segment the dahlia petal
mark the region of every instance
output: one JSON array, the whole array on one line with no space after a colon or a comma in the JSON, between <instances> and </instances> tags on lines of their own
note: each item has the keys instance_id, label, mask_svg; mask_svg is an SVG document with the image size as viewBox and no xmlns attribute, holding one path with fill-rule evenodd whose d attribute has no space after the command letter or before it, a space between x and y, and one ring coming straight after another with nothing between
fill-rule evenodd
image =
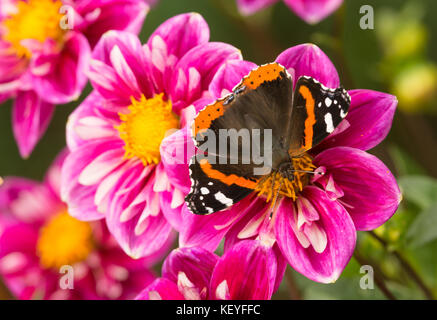
<instances>
[{"instance_id":1,"label":"dahlia petal","mask_svg":"<svg viewBox=\"0 0 437 320\"><path fill-rule=\"evenodd\" d=\"M92 55L91 69L89 75L91 81L95 89L104 97L125 106L130 104L131 97L139 98L142 92L147 97L152 97L153 89L148 72L150 67L142 46L137 36L127 32L111 30L105 33L94 48ZM136 78L134 87L131 86L130 81ZM115 47L119 48L113 51ZM114 91L114 88L118 89Z\"/></svg>"},{"instance_id":2,"label":"dahlia petal","mask_svg":"<svg viewBox=\"0 0 437 320\"><path fill-rule=\"evenodd\" d=\"M121 222L119 217L115 218L111 211L107 216L107 220L108 227L124 251L131 257L135 259L152 255L167 249L167 244L172 236L172 229L170 225L166 220L162 214L155 217L150 215L145 222L148 224L141 230L141 234L136 230L139 218L139 215L126 222Z\"/></svg>"},{"instance_id":3,"label":"dahlia petal","mask_svg":"<svg viewBox=\"0 0 437 320\"><path fill-rule=\"evenodd\" d=\"M243 240L256 238L261 229L263 223L266 218L267 210L269 210L270 204L266 203L265 200L259 197L255 197L251 199L250 206L251 206L250 210L246 210L246 214L242 218L235 222L226 234L224 246L224 251L226 252L230 249L237 243Z\"/></svg>"},{"instance_id":4,"label":"dahlia petal","mask_svg":"<svg viewBox=\"0 0 437 320\"><path fill-rule=\"evenodd\" d=\"M33 91L19 91L13 107L12 118L14 136L18 146L20 154L23 158L27 158L30 154L39 140L47 129L54 111L54 105L51 104L44 101Z\"/></svg>"},{"instance_id":5,"label":"dahlia petal","mask_svg":"<svg viewBox=\"0 0 437 320\"><path fill-rule=\"evenodd\" d=\"M12 217L19 219L20 221L38 224L50 217L53 212L59 209L59 199L51 193L43 186L31 180L23 178L7 177L0 188L0 210L3 214L0 217L8 219ZM0 234L1 232L1 225L0 227Z\"/></svg>"},{"instance_id":6,"label":"dahlia petal","mask_svg":"<svg viewBox=\"0 0 437 320\"><path fill-rule=\"evenodd\" d=\"M135 299L138 300L185 300L184 296L179 292L178 287L175 283L165 278L158 278L142 291Z\"/></svg>"},{"instance_id":7,"label":"dahlia petal","mask_svg":"<svg viewBox=\"0 0 437 320\"><path fill-rule=\"evenodd\" d=\"M74 217L80 220L99 220L105 216L98 212L97 207L94 202L97 185L89 186L85 186L79 183L79 177L84 168L97 157L101 154L112 150L121 148L123 142L112 139L98 140L83 145L69 154L66 158L63 165L62 170L61 197L64 202L66 202L69 208L69 213Z\"/></svg>"},{"instance_id":8,"label":"dahlia petal","mask_svg":"<svg viewBox=\"0 0 437 320\"><path fill-rule=\"evenodd\" d=\"M222 256L218 261L214 269L211 280L210 289L210 299L251 300L267 300L271 298L275 285L277 270L277 263L275 255L271 247L267 247L256 240L244 240L233 247Z\"/></svg>"},{"instance_id":9,"label":"dahlia petal","mask_svg":"<svg viewBox=\"0 0 437 320\"><path fill-rule=\"evenodd\" d=\"M397 105L397 101L396 97L385 93L369 90L364 90L361 89L349 91L351 98L351 105L348 114L345 119L349 125L346 129L336 128L334 132L317 147L317 150L322 150L338 146L346 146L364 150L368 150L376 146L386 137L390 130L392 122Z\"/></svg>"},{"instance_id":10,"label":"dahlia petal","mask_svg":"<svg viewBox=\"0 0 437 320\"><path fill-rule=\"evenodd\" d=\"M287 69L290 73L294 75L294 84L302 76L308 76L312 77L326 86L330 88L337 88L340 84L338 73L334 65L322 50L314 44L304 44L289 48L283 52L277 57L276 61Z\"/></svg>"},{"instance_id":11,"label":"dahlia petal","mask_svg":"<svg viewBox=\"0 0 437 320\"><path fill-rule=\"evenodd\" d=\"M61 195L60 197L61 183L61 176L62 166L65 159L68 153L68 149L66 148L60 152L50 166L44 178L44 184L55 196L60 201Z\"/></svg>"},{"instance_id":12,"label":"dahlia petal","mask_svg":"<svg viewBox=\"0 0 437 320\"><path fill-rule=\"evenodd\" d=\"M35 245L37 241L38 237L38 229L30 224L21 222L14 221L14 222L1 226L2 232L0 235L0 257L4 257L8 254L15 252L31 253L35 252Z\"/></svg>"},{"instance_id":13,"label":"dahlia petal","mask_svg":"<svg viewBox=\"0 0 437 320\"><path fill-rule=\"evenodd\" d=\"M222 97L224 90L231 92L236 85L240 82L243 77L249 74L249 72L257 67L257 65L253 63L248 61L238 60L229 60L224 63L218 70L214 77L209 86L209 90L216 100Z\"/></svg>"},{"instance_id":14,"label":"dahlia petal","mask_svg":"<svg viewBox=\"0 0 437 320\"><path fill-rule=\"evenodd\" d=\"M70 102L74 100L78 99L87 81L85 73L88 69L88 65L91 52L88 42L85 37L81 34L71 31L66 38L63 49L56 58L51 60L51 71L46 74L41 76L35 75L33 77L34 87L35 91L47 101L56 104L61 104Z\"/></svg>"},{"instance_id":15,"label":"dahlia petal","mask_svg":"<svg viewBox=\"0 0 437 320\"><path fill-rule=\"evenodd\" d=\"M187 163L189 162L194 153L195 148L191 136L191 129L187 126L164 138L160 145L161 162L168 178L170 180L171 184L182 190L183 192L188 193L191 185Z\"/></svg>"},{"instance_id":16,"label":"dahlia petal","mask_svg":"<svg viewBox=\"0 0 437 320\"><path fill-rule=\"evenodd\" d=\"M226 210L209 215L196 215L190 212L185 204L182 210L182 218L184 222L179 231L179 243L180 247L201 247L208 250L213 251L217 248L224 236L233 225L241 218L250 212L253 207L251 199L244 199Z\"/></svg>"},{"instance_id":17,"label":"dahlia petal","mask_svg":"<svg viewBox=\"0 0 437 320\"><path fill-rule=\"evenodd\" d=\"M145 18L149 10L149 6L144 1L132 0L108 1L100 1L88 1L87 5L78 7L78 11L85 19L85 26L83 26L81 31L83 32L89 41L91 46L94 47L102 35L109 30L121 30L137 34L139 33Z\"/></svg>"},{"instance_id":18,"label":"dahlia petal","mask_svg":"<svg viewBox=\"0 0 437 320\"><path fill-rule=\"evenodd\" d=\"M209 29L208 25L202 16L196 13L188 13L175 16L167 20L156 29L150 37L147 44L153 51L155 37L158 36L166 44L167 52L166 52L168 56L173 55L180 59L184 55L191 49L198 45L206 44L209 39Z\"/></svg>"},{"instance_id":19,"label":"dahlia petal","mask_svg":"<svg viewBox=\"0 0 437 320\"><path fill-rule=\"evenodd\" d=\"M209 284L213 270L218 260L218 256L202 248L180 248L171 252L164 262L162 269L162 276L170 280L175 283L179 283L179 291L188 298L186 294L194 293L191 297L199 298L203 300L207 298Z\"/></svg>"},{"instance_id":20,"label":"dahlia petal","mask_svg":"<svg viewBox=\"0 0 437 320\"><path fill-rule=\"evenodd\" d=\"M336 201L331 201L322 190L312 186L305 188L301 196L307 198L321 219L317 221L318 227L323 228L326 235L327 243L325 248L322 253L317 253L311 245L307 248L303 247L297 238L292 226L297 224L295 208L291 200L284 199L278 208L275 226L275 233L277 238L277 242L283 254L293 268L310 279L317 282L328 283L336 281L339 276L351 258L356 242L356 231L352 219L346 210ZM317 248L322 249L322 242L320 246L316 245ZM315 239L310 239L314 243Z\"/></svg>"},{"instance_id":21,"label":"dahlia petal","mask_svg":"<svg viewBox=\"0 0 437 320\"><path fill-rule=\"evenodd\" d=\"M301 18L305 21L310 24L315 24L319 22L328 16L340 7L343 1L344 0L284 0L285 3Z\"/></svg>"},{"instance_id":22,"label":"dahlia petal","mask_svg":"<svg viewBox=\"0 0 437 320\"><path fill-rule=\"evenodd\" d=\"M267 7L277 2L279 0L237 0L237 5L240 12L244 15L250 15Z\"/></svg>"},{"instance_id":23,"label":"dahlia petal","mask_svg":"<svg viewBox=\"0 0 437 320\"><path fill-rule=\"evenodd\" d=\"M241 54L239 50L232 46L224 43L210 42L193 48L184 55L175 67L175 70L182 69L187 78L189 78L189 72L190 68L195 68L202 78L201 87L204 91L207 89L216 72L225 61L233 59L241 59ZM171 99L175 101L184 101L185 103L184 107L190 105L192 101L193 101L201 97L199 96L191 96L188 99L188 92L183 93L174 91L178 80L178 72L173 72L173 77L171 81L169 90ZM181 110L175 110L175 112L179 112ZM178 109L183 108L180 105ZM175 109L176 105L172 107Z\"/></svg>"},{"instance_id":24,"label":"dahlia petal","mask_svg":"<svg viewBox=\"0 0 437 320\"><path fill-rule=\"evenodd\" d=\"M123 159L124 153L124 149L114 149L103 153L98 156L93 160L83 169L78 178L79 183L86 186L94 185L122 164L125 160Z\"/></svg>"},{"instance_id":25,"label":"dahlia petal","mask_svg":"<svg viewBox=\"0 0 437 320\"><path fill-rule=\"evenodd\" d=\"M181 212L184 206L184 193L177 188L173 188L173 191L165 191L160 193L160 204L162 212L168 221L174 229L178 231L184 223ZM177 203L175 203L175 198L177 198Z\"/></svg>"},{"instance_id":26,"label":"dahlia petal","mask_svg":"<svg viewBox=\"0 0 437 320\"><path fill-rule=\"evenodd\" d=\"M114 127L117 123L110 119L100 112L98 108L104 104L104 100L96 91L92 91L90 95L70 114L66 127L66 136L67 144L70 150L74 150L91 140L108 138L112 136L116 136L117 131ZM95 119L100 119L96 121Z\"/></svg>"},{"instance_id":27,"label":"dahlia petal","mask_svg":"<svg viewBox=\"0 0 437 320\"><path fill-rule=\"evenodd\" d=\"M109 207L106 213L106 220L109 229L125 252L133 258L139 258L154 254L164 248L172 234L172 228L165 218L159 211L159 206L157 215L150 214L150 207L146 207L146 212L137 215L123 222L121 218L122 213L130 206L137 196L143 189L145 183L149 185L151 191L153 187L154 179L146 179L144 172L148 175L150 168L144 168L140 161L139 165L133 167L125 172L114 187L112 192Z\"/></svg>"},{"instance_id":28,"label":"dahlia petal","mask_svg":"<svg viewBox=\"0 0 437 320\"><path fill-rule=\"evenodd\" d=\"M346 147L336 147L324 151L315 157L314 164L324 166L328 173L332 174L333 179L345 194L339 201L344 204L352 219L357 230L371 230L376 228L384 223L396 212L402 197L399 188L395 179L388 168L376 157L358 149Z\"/></svg>"}]
</instances>

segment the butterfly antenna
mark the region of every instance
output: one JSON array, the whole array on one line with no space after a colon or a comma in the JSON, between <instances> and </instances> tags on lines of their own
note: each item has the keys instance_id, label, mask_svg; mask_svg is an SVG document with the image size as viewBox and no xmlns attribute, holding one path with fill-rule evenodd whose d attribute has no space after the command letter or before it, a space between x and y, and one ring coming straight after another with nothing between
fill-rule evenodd
<instances>
[{"instance_id":1,"label":"butterfly antenna","mask_svg":"<svg viewBox=\"0 0 437 320\"><path fill-rule=\"evenodd\" d=\"M325 174L322 172L311 171L305 170L295 170L293 169L290 171L295 172L308 173L316 175L316 174L321 175Z\"/></svg>"},{"instance_id":2,"label":"butterfly antenna","mask_svg":"<svg viewBox=\"0 0 437 320\"><path fill-rule=\"evenodd\" d=\"M273 199L272 206L272 210L270 214L270 218L271 220L274 215L274 214L276 211L276 207L278 198L280 197L279 193L282 187L283 182L283 178L280 183L279 187Z\"/></svg>"}]
</instances>

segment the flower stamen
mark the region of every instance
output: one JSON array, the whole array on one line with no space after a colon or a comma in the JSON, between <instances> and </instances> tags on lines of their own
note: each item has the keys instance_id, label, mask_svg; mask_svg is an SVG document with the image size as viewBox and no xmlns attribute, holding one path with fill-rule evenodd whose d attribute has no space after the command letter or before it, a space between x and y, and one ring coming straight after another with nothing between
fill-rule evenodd
<instances>
[{"instance_id":1,"label":"flower stamen","mask_svg":"<svg viewBox=\"0 0 437 320\"><path fill-rule=\"evenodd\" d=\"M19 57L31 58L31 53L22 43L23 40L35 40L43 44L47 39L51 39L60 44L62 41L63 35L65 31L61 29L60 22L63 16L60 12L63 3L59 0L36 0L22 1L17 2L17 11L4 20L3 25L6 31L4 36L4 40L10 43L12 51Z\"/></svg>"},{"instance_id":2,"label":"flower stamen","mask_svg":"<svg viewBox=\"0 0 437 320\"><path fill-rule=\"evenodd\" d=\"M67 212L63 212L53 217L46 225L40 229L40 233L37 244L37 253L40 259L40 264L45 268L59 268L64 265L70 265L85 260L94 248L92 233L92 229L89 223L78 220L72 217Z\"/></svg>"},{"instance_id":3,"label":"flower stamen","mask_svg":"<svg viewBox=\"0 0 437 320\"><path fill-rule=\"evenodd\" d=\"M283 176L280 172L276 171L273 172L269 175L264 177L258 184L255 190L258 194L258 196L265 195L267 203L273 200L278 196L283 196L296 200L297 196L310 181L309 173L314 171L316 167L312 162L311 155L305 154L300 157L292 158L293 171L294 173L293 180Z\"/></svg>"},{"instance_id":4,"label":"flower stamen","mask_svg":"<svg viewBox=\"0 0 437 320\"><path fill-rule=\"evenodd\" d=\"M125 158L128 159L136 157L142 161L144 165L158 164L160 160L160 146L162 141L165 137L169 130L177 128L179 121L177 117L172 111L172 105L170 100L164 100L162 93L147 100L143 94L139 100L131 99L132 104L128 108L131 113L125 114L120 113L119 116L122 123L115 127L119 132L121 138L125 143Z\"/></svg>"}]
</instances>

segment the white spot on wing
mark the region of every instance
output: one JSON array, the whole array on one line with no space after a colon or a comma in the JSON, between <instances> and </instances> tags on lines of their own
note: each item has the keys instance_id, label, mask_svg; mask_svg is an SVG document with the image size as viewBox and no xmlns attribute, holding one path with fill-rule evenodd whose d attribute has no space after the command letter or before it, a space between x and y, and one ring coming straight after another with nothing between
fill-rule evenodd
<instances>
[{"instance_id":1,"label":"white spot on wing","mask_svg":"<svg viewBox=\"0 0 437 320\"><path fill-rule=\"evenodd\" d=\"M202 187L201 189L200 187L200 192L203 194L209 194L210 191L208 191L210 190L204 187Z\"/></svg>"},{"instance_id":2,"label":"white spot on wing","mask_svg":"<svg viewBox=\"0 0 437 320\"><path fill-rule=\"evenodd\" d=\"M229 206L233 204L233 200L230 198L226 197L223 193L219 192L217 192L214 196L216 200L223 204L227 205Z\"/></svg>"},{"instance_id":3,"label":"white spot on wing","mask_svg":"<svg viewBox=\"0 0 437 320\"><path fill-rule=\"evenodd\" d=\"M332 133L334 130L333 122L331 113L327 113L324 118L326 125L326 130L328 133Z\"/></svg>"},{"instance_id":4,"label":"white spot on wing","mask_svg":"<svg viewBox=\"0 0 437 320\"><path fill-rule=\"evenodd\" d=\"M328 107L330 107L332 103L332 100L328 97L326 97L325 101L325 105Z\"/></svg>"}]
</instances>

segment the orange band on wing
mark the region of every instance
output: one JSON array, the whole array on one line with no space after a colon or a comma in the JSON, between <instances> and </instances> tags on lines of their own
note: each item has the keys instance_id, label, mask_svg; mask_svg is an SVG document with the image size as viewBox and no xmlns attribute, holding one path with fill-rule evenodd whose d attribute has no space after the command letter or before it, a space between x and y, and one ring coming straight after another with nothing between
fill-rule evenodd
<instances>
[{"instance_id":1,"label":"orange band on wing","mask_svg":"<svg viewBox=\"0 0 437 320\"><path fill-rule=\"evenodd\" d=\"M225 111L225 107L223 105L223 99L219 99L213 104L207 106L201 111L199 113L196 117L193 123L192 130L193 137L196 137L198 133L205 131L210 128L212 121L218 118L223 115Z\"/></svg>"},{"instance_id":2,"label":"orange band on wing","mask_svg":"<svg viewBox=\"0 0 437 320\"><path fill-rule=\"evenodd\" d=\"M305 121L305 130L304 128L305 137L304 148L307 150L311 148L312 147L313 135L313 127L316 122L314 109L315 105L315 102L313 97L308 87L302 85L299 89L300 94L303 96L306 101L306 105L307 117Z\"/></svg>"},{"instance_id":3,"label":"orange band on wing","mask_svg":"<svg viewBox=\"0 0 437 320\"><path fill-rule=\"evenodd\" d=\"M257 186L257 182L238 176L233 174L229 175L224 174L221 172L212 168L211 164L206 159L202 159L199 163L201 168L205 174L209 177L220 181L225 184L230 185L234 184L246 188L253 189Z\"/></svg>"},{"instance_id":4,"label":"orange band on wing","mask_svg":"<svg viewBox=\"0 0 437 320\"><path fill-rule=\"evenodd\" d=\"M252 70L248 76L244 77L242 84L246 87L251 89L255 89L263 83L267 81L271 81L275 80L281 76L281 72L285 72L285 69L276 62L260 66L256 69Z\"/></svg>"}]
</instances>

